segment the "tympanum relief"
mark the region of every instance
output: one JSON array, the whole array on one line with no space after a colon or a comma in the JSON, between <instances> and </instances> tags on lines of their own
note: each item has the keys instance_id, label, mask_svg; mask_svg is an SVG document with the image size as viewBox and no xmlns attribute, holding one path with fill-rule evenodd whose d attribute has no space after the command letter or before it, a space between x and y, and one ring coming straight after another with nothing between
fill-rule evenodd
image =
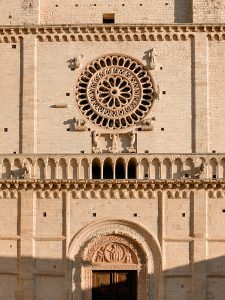
<instances>
[{"instance_id":1,"label":"tympanum relief","mask_svg":"<svg viewBox=\"0 0 225 300\"><path fill-rule=\"evenodd\" d=\"M119 236L113 235L107 235L105 236L99 236L94 239L84 253L83 260L93 265L97 265L101 264L112 265L114 266L118 264L122 265L125 264L132 265L136 265L140 264L140 260L138 257L136 246L131 243L124 238Z\"/></svg>"},{"instance_id":2,"label":"tympanum relief","mask_svg":"<svg viewBox=\"0 0 225 300\"><path fill-rule=\"evenodd\" d=\"M122 244L118 243L110 243L108 244L103 246L95 253L93 258L93 262L98 263L119 263L134 264L138 262L134 259L134 255L128 247Z\"/></svg>"}]
</instances>

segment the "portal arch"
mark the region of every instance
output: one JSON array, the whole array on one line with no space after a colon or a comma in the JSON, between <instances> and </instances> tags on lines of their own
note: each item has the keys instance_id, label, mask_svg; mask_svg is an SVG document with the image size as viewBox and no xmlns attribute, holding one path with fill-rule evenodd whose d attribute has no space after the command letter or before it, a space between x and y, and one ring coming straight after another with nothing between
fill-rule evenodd
<instances>
[{"instance_id":1,"label":"portal arch","mask_svg":"<svg viewBox=\"0 0 225 300\"><path fill-rule=\"evenodd\" d=\"M73 238L69 246L68 256L69 260L70 278L72 284L72 288L70 294L70 300L92 300L92 272L96 270L136 270L138 275L137 278L137 300L158 300L162 299L161 291L162 277L162 257L159 243L156 239L150 232L140 225L131 221L115 219L116 220L103 220L91 223L79 231ZM109 254L110 251L115 254Z\"/></svg>"}]
</instances>

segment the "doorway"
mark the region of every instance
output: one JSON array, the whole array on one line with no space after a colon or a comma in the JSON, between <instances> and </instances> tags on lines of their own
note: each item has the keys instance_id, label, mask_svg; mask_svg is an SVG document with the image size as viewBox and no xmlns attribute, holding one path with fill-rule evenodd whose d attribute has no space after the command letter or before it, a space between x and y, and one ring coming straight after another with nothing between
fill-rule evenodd
<instances>
[{"instance_id":1,"label":"doorway","mask_svg":"<svg viewBox=\"0 0 225 300\"><path fill-rule=\"evenodd\" d=\"M95 271L91 274L93 274L92 300L137 300L137 271Z\"/></svg>"}]
</instances>

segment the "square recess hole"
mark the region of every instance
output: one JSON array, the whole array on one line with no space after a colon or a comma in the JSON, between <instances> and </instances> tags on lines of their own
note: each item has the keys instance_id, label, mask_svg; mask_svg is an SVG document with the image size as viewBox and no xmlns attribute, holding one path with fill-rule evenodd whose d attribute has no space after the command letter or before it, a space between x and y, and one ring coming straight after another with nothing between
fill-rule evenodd
<instances>
[{"instance_id":1,"label":"square recess hole","mask_svg":"<svg viewBox=\"0 0 225 300\"><path fill-rule=\"evenodd\" d=\"M115 14L109 13L105 13L107 14L103 14L103 24L114 24L115 22Z\"/></svg>"}]
</instances>

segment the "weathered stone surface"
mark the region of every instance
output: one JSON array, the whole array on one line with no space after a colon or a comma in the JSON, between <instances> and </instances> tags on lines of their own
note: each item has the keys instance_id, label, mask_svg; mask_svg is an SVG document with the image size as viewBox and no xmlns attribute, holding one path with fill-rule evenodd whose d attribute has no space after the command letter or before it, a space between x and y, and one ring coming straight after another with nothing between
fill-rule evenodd
<instances>
[{"instance_id":1,"label":"weathered stone surface","mask_svg":"<svg viewBox=\"0 0 225 300\"><path fill-rule=\"evenodd\" d=\"M116 1L62 0L13 0L0 3L0 236L0 300L92 300L93 271L137 271L137 300L178 300L182 299L205 300L224 300L225 289L225 141L223 137L225 124L224 90L225 74L225 23L225 1L221 0Z\"/></svg>"}]
</instances>

